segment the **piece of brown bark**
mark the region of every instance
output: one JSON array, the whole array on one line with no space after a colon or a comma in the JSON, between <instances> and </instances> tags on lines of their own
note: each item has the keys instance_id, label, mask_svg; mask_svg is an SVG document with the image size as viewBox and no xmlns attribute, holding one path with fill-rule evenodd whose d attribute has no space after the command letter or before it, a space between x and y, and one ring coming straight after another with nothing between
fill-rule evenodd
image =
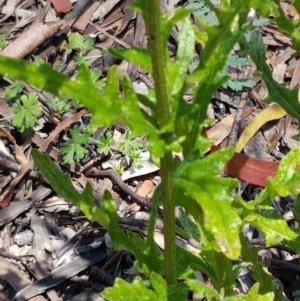
<instances>
[{"instance_id":1,"label":"piece of brown bark","mask_svg":"<svg viewBox=\"0 0 300 301\"><path fill-rule=\"evenodd\" d=\"M51 0L52 4L57 13L66 13L72 10L72 4L70 0Z\"/></svg>"},{"instance_id":2,"label":"piece of brown bark","mask_svg":"<svg viewBox=\"0 0 300 301\"><path fill-rule=\"evenodd\" d=\"M41 45L51 37L59 31L63 29L68 23L67 21L61 20L56 22L51 22L45 23L41 21L35 22L31 25L29 29L22 33L17 39L12 42L0 52L0 55L2 55L14 58L23 58L30 54L34 50Z\"/></svg>"}]
</instances>

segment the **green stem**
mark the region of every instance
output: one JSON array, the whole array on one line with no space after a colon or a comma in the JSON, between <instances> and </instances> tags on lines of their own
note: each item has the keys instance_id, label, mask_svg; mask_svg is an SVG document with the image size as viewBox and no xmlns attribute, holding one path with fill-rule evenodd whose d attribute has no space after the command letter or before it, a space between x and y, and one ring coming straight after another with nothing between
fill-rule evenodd
<instances>
[{"instance_id":1,"label":"green stem","mask_svg":"<svg viewBox=\"0 0 300 301\"><path fill-rule=\"evenodd\" d=\"M149 38L149 42L152 60L153 76L155 84L155 90L157 102L157 111L158 125L159 129L163 131L164 127L169 121L171 117L171 109L167 87L166 74L166 45L164 45L161 24L161 17L160 0L146 0L148 3L148 9L149 15L147 22ZM162 191L162 198L164 210L164 232L165 254L165 258L164 262L165 266L165 276L168 284L174 284L176 281L176 263L175 240L175 203L172 196L172 161L173 161L171 152L167 152L160 160L160 164L162 181L161 185ZM167 144L171 134L168 133L163 135L162 134Z\"/></svg>"},{"instance_id":2,"label":"green stem","mask_svg":"<svg viewBox=\"0 0 300 301\"><path fill-rule=\"evenodd\" d=\"M164 212L164 237L165 253L164 257L165 273L166 280L168 284L172 284L176 283L176 265L175 242L175 205L172 196L172 181L171 177L172 165L172 154L168 153L161 159L160 163L162 182L162 193Z\"/></svg>"}]
</instances>

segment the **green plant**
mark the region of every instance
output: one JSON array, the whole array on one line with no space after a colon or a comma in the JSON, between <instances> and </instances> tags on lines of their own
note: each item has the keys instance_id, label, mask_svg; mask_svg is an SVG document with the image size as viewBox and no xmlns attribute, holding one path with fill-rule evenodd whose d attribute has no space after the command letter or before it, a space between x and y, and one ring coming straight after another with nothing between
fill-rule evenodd
<instances>
[{"instance_id":1,"label":"green plant","mask_svg":"<svg viewBox=\"0 0 300 301\"><path fill-rule=\"evenodd\" d=\"M245 88L253 88L256 84L253 79L249 78L249 74L245 75L242 68L248 67L248 69L254 67L255 65L251 59L242 55L239 44L235 46L235 52L229 55L223 70L224 74L230 76L227 82L223 84L223 88L229 88L234 91L241 91ZM260 26L266 25L270 23L270 18L259 18L261 19L254 20L243 26L249 26L249 28L245 34L244 33L244 37L248 42L251 36L251 32L256 29ZM233 69L234 76L231 75Z\"/></svg>"},{"instance_id":2,"label":"green plant","mask_svg":"<svg viewBox=\"0 0 300 301\"><path fill-rule=\"evenodd\" d=\"M73 50L83 51L88 51L92 49L94 44L94 42L92 38L90 37L85 37L81 35L78 33L71 33L68 37L68 52L70 52Z\"/></svg>"},{"instance_id":3,"label":"green plant","mask_svg":"<svg viewBox=\"0 0 300 301\"><path fill-rule=\"evenodd\" d=\"M211 8L210 10L210 4L206 2L208 1L202 0L189 0L187 6L187 8L191 9L195 17L199 18L204 22L212 25L216 25L219 23L217 17L215 13ZM213 0L215 1L211 1L211 4L216 5L218 5L218 1Z\"/></svg>"},{"instance_id":4,"label":"green plant","mask_svg":"<svg viewBox=\"0 0 300 301\"><path fill-rule=\"evenodd\" d=\"M118 150L124 154L125 156L129 156L130 157L142 148L143 145L140 138L136 137L131 131L128 130L125 132L124 141L121 142L118 148Z\"/></svg>"},{"instance_id":5,"label":"green plant","mask_svg":"<svg viewBox=\"0 0 300 301\"><path fill-rule=\"evenodd\" d=\"M105 155L111 155L116 152L121 153L125 157L130 158L132 167L136 167L140 160L140 150L144 148L142 142L140 138L135 136L130 130L126 130L123 140L119 143L114 141L112 133L108 132L104 135L100 136L99 141L97 145L97 151ZM122 173L124 167L120 166L120 172Z\"/></svg>"},{"instance_id":6,"label":"green plant","mask_svg":"<svg viewBox=\"0 0 300 301\"><path fill-rule=\"evenodd\" d=\"M85 64L85 65L89 67L91 79L100 93L104 88L106 83L102 73L99 69L90 66L90 58L84 54L92 49L94 45L94 40L90 37L85 37L78 33L71 33L68 37L67 49L67 53L75 52L74 59L78 66ZM72 104L75 108L79 108L83 105L74 98Z\"/></svg>"},{"instance_id":7,"label":"green plant","mask_svg":"<svg viewBox=\"0 0 300 301\"><path fill-rule=\"evenodd\" d=\"M87 149L84 146L89 142L89 138L90 134L86 131L82 131L78 125L75 125L70 131L71 138L69 142L63 143L60 145L59 149L62 154L63 154L63 158L64 162L69 164L73 162L74 160L78 162L84 157L86 153L88 153Z\"/></svg>"},{"instance_id":8,"label":"green plant","mask_svg":"<svg viewBox=\"0 0 300 301\"><path fill-rule=\"evenodd\" d=\"M101 135L99 139L99 141L97 149L98 152L103 154L106 155L111 154L111 150L115 142L113 139L112 133L111 132L107 132L105 135Z\"/></svg>"},{"instance_id":9,"label":"green plant","mask_svg":"<svg viewBox=\"0 0 300 301\"><path fill-rule=\"evenodd\" d=\"M12 109L14 114L12 118L12 124L21 132L23 132L27 130L32 128L37 122L37 118L39 115L41 111L41 107L38 101L38 96L34 93L30 93L27 95L21 95L19 99L13 104Z\"/></svg>"},{"instance_id":10,"label":"green plant","mask_svg":"<svg viewBox=\"0 0 300 301\"><path fill-rule=\"evenodd\" d=\"M102 154L107 155L111 155L114 153L121 153L122 156L130 158L132 161L132 167L139 163L139 151L143 146L141 139L135 136L128 130L126 130L123 141L118 144L114 140L111 132L108 132L104 135L100 135L99 141L95 141L90 137L92 129L87 128L82 130L77 124L74 127L70 129L70 136L69 141L64 143L60 144L59 149L63 156L63 161L68 164L75 162L73 161L79 162L88 152L86 148L88 144L92 143L97 145L97 151ZM120 172L122 173L124 167L120 166Z\"/></svg>"},{"instance_id":11,"label":"green plant","mask_svg":"<svg viewBox=\"0 0 300 301\"><path fill-rule=\"evenodd\" d=\"M106 83L105 77L104 79L102 72L99 69L95 68L90 68L91 78L99 92L101 93L105 87Z\"/></svg>"},{"instance_id":12,"label":"green plant","mask_svg":"<svg viewBox=\"0 0 300 301\"><path fill-rule=\"evenodd\" d=\"M70 109L70 103L66 102L68 101L60 100L61 99L54 97L52 97L48 99L47 102L51 108L53 110L58 113L62 114L66 112Z\"/></svg>"},{"instance_id":13,"label":"green plant","mask_svg":"<svg viewBox=\"0 0 300 301\"><path fill-rule=\"evenodd\" d=\"M9 35L9 29L5 27L1 30L0 37L0 49L4 47L5 45L6 40Z\"/></svg>"},{"instance_id":14,"label":"green plant","mask_svg":"<svg viewBox=\"0 0 300 301\"><path fill-rule=\"evenodd\" d=\"M72 185L69 177L58 170L48 156L33 150L34 161L57 193L75 203L90 220L100 222L108 231L116 249L125 248L135 255L141 272L148 276L150 287L137 277L131 285L118 278L114 287L105 289L103 296L109 300L123 300L129 298L135 300L187 300L189 291L195 291L208 300L236 301L241 300L283 300L282 291L274 289L272 278L259 261L256 249L250 246L242 231L243 225L250 224L265 233L267 246L283 243L300 252L299 233L290 229L284 220L271 205L271 201L276 195L285 196L290 193L299 194L300 171L295 168L299 164L300 153L298 149L293 150L281 161L276 178L269 180L266 188L251 202L245 202L239 195L235 196L233 192L239 184L236 179L221 177L225 163L233 156L233 148L221 149L206 156L205 152L211 143L201 135L206 119L206 109L213 94L228 78L222 73L229 53L236 43L240 42L245 53L249 53L266 83L273 101L277 101L289 114L299 119L300 107L294 90L289 90L275 82L266 63L263 43L258 33L254 32L249 43L244 37L246 19L250 8L255 8L263 15L269 15L271 6L279 26L292 36L295 48L300 45L300 35L293 31L300 25L286 19L277 1L222 1L218 7L206 0L207 5L214 11L219 21L216 25L200 24L198 29L189 22L189 10L179 9L172 14L161 14L159 0L146 1L138 0L131 6L143 15L149 37L149 49L132 48L123 50L115 49L111 52L119 57L138 64L153 76L155 85L148 95L136 94L128 77L120 79L116 66L109 69L105 89L99 94L86 65L81 64L77 78L73 80L54 71L46 64L30 64L23 61L0 57L0 72L8 76L29 82L60 97L77 99L91 111L94 125L111 126L118 122L126 124L135 136L147 136L149 148L153 156L160 164L162 182L152 200L147 237L143 238L131 231L124 232L119 226L116 206L109 192L105 192L101 206L95 206L91 187L89 183L82 193L78 193ZM246 295L234 295L233 289L242 264L251 266L255 283ZM159 204L164 208L164 250L159 249L154 240L155 223ZM175 244L176 233L188 238L189 228L193 229L193 238L197 239L201 247L197 252L190 252ZM182 25L178 35L177 53L174 59L168 58L167 41L171 30L180 20ZM190 75L189 67L194 55L195 40L203 45L200 62ZM187 217L180 217L185 223L183 229L175 228L175 205L183 208ZM212 288L194 278L194 271L201 271L212 281ZM192 103L183 102L183 95L191 89L194 97ZM180 161L172 156L172 152L181 152L184 160ZM193 223L187 222L188 216L192 216ZM147 111L139 106L139 101L143 104ZM294 1L295 6L300 12L300 6ZM242 258L242 263L233 263Z\"/></svg>"},{"instance_id":15,"label":"green plant","mask_svg":"<svg viewBox=\"0 0 300 301\"><path fill-rule=\"evenodd\" d=\"M105 87L106 83L106 82L105 78L100 70L96 68L91 67L90 64L90 58L77 54L75 54L74 59L79 66L83 64L85 64L88 66L89 66L91 78L100 93Z\"/></svg>"},{"instance_id":16,"label":"green plant","mask_svg":"<svg viewBox=\"0 0 300 301\"><path fill-rule=\"evenodd\" d=\"M6 87L4 93L5 97L10 104L14 103L20 96L24 86L22 82L18 81L16 81L10 85Z\"/></svg>"},{"instance_id":17,"label":"green plant","mask_svg":"<svg viewBox=\"0 0 300 301\"><path fill-rule=\"evenodd\" d=\"M37 98L32 92L28 97L23 95L22 94L24 87L24 83L17 80L5 88L5 96L10 105L12 106L14 115L13 114L12 121L13 125L22 132L33 127L37 121L37 117L41 110L41 106L37 103ZM77 53L74 56L75 61L79 64L85 64L90 67L90 59L81 55L81 52L92 50L94 43L92 37L85 37L77 33L73 33L68 36L67 52L70 53L73 51ZM63 100L57 97L53 97L48 99L47 103L50 108L56 112L62 114L66 112L71 107L76 109L82 107L82 103L75 99L68 101ZM95 68L90 68L90 72L91 78L95 86L98 90L100 92L104 89L106 82L101 71ZM63 145L62 150L64 157L64 162L68 163L72 162L71 157L72 149L71 145ZM78 162L82 156L82 150L78 147L78 143L74 143L73 147L76 145L78 150L73 152L76 159ZM45 64L45 61L39 57L35 57L35 65L41 65Z\"/></svg>"},{"instance_id":18,"label":"green plant","mask_svg":"<svg viewBox=\"0 0 300 301\"><path fill-rule=\"evenodd\" d=\"M228 58L224 67L224 71L223 71L225 75L229 75L231 70L234 69L234 73L236 74L236 78L231 76L229 80L224 84L223 85L224 88L229 88L234 91L241 91L245 88L253 88L255 85L255 81L249 78L244 76L243 71L239 69L247 66L248 67L252 67L255 65L254 64L249 58L236 55L230 55Z\"/></svg>"},{"instance_id":19,"label":"green plant","mask_svg":"<svg viewBox=\"0 0 300 301\"><path fill-rule=\"evenodd\" d=\"M235 45L233 52L229 54L223 70L224 75L228 76L228 80L221 86L225 88L229 88L234 91L241 91L245 88L253 88L256 84L253 79L249 78L249 74L245 75L242 69L246 66L252 68L254 67L254 63L247 57L241 55L239 44ZM214 7L205 0L189 0L187 7L192 9L192 13L196 19L196 21L207 24L212 25L219 25L219 21L214 10ZM260 26L266 25L270 23L270 18L261 18L256 20L248 21L243 25L246 29L244 35L249 41L250 37L250 34L252 31ZM214 5L218 5L217 1L210 1Z\"/></svg>"},{"instance_id":20,"label":"green plant","mask_svg":"<svg viewBox=\"0 0 300 301\"><path fill-rule=\"evenodd\" d=\"M32 129L37 123L37 119L42 109L40 104L38 100L38 96L34 93L25 94L24 89L24 83L20 81L16 81L6 87L4 93L5 97L12 108L13 115L12 116L12 124L21 132Z\"/></svg>"}]
</instances>

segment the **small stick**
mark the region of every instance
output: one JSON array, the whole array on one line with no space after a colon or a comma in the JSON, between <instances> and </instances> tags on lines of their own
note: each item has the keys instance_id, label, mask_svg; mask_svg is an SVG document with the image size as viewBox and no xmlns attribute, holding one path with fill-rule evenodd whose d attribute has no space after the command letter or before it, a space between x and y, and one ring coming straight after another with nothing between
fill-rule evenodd
<instances>
[{"instance_id":1,"label":"small stick","mask_svg":"<svg viewBox=\"0 0 300 301\"><path fill-rule=\"evenodd\" d=\"M240 129L241 123L243 116L244 109L246 105L248 96L248 93L242 93L236 113L235 119L233 123L231 131L228 136L228 141L227 146L233 146L236 144Z\"/></svg>"},{"instance_id":2,"label":"small stick","mask_svg":"<svg viewBox=\"0 0 300 301\"><path fill-rule=\"evenodd\" d=\"M116 171L112 170L101 170L94 168L90 169L92 170L86 172L85 175L87 177L106 177L110 179L116 184L118 185L123 192L129 195L131 199L139 205L143 207L151 208L151 204L148 198L142 197L140 196L129 188L123 181L120 176Z\"/></svg>"}]
</instances>

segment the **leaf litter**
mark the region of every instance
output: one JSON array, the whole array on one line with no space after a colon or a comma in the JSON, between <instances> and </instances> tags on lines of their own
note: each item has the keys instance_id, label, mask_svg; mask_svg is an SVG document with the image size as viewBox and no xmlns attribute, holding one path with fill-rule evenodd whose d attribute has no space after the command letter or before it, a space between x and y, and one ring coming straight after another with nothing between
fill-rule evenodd
<instances>
[{"instance_id":1,"label":"leaf litter","mask_svg":"<svg viewBox=\"0 0 300 301\"><path fill-rule=\"evenodd\" d=\"M91 116L80 104L71 100L53 99L47 93L13 83L4 78L1 82L0 110L1 120L1 132L0 165L1 169L0 230L0 250L2 289L3 299L27 300L34 297L38 300L74 300L78 297L85 300L103 300L97 293L112 282L116 275L130 281L134 275L127 271L133 267L133 258L124 251L114 251L109 248L109 240L101 226L90 223L75 206L56 196L33 166L30 154L33 147L49 154L61 168L72 177L72 182L77 191L82 191L87 183L92 183L95 200L100 202L106 188L110 190L118 206L122 227L135 230L144 236L148 218L147 205L160 181L159 170L147 155L147 146L145 137L133 137L124 124L116 124L114 128L92 128L89 124ZM144 71L111 56L105 49L113 47L142 46L146 42L145 31L139 17L126 8L130 0L103 1L89 6L89 1L56 1L37 2L28 1L22 6L19 1L0 1L0 17L4 25L1 31L1 54L32 61L45 60L55 68L70 76L76 76L79 60L85 60L94 72L94 79L99 90L105 86L105 74L111 65L116 64L121 72L128 73L135 86L145 85L144 94L153 83ZM265 185L267 177L274 175L278 167L278 162L287 151L300 145L294 137L298 134L298 124L289 116L281 116L279 121L259 124L258 129L251 134L244 154L237 153L226 166L225 172L240 179L240 186L246 198ZM207 136L214 140L217 148L227 146L233 123L238 123L240 132L268 107L261 101L266 97L267 90L260 78L252 77L255 87L241 86L247 93L243 118L249 117L242 122L236 116L240 93L226 86L212 99L211 114L216 123L207 130ZM272 67L272 76L292 89L299 84L300 64L290 47L292 41L271 24L261 24L268 62ZM267 249L263 248L265 243L254 229L250 229L246 236L269 255L268 267L273 274L284 282L286 295L291 295L299 283L296 276L287 272L292 269L298 276L299 267L294 254L289 250L282 250L277 246ZM295 223L289 207L293 200L288 197L274 201L280 213L287 217L290 224ZM233 70L229 68L228 73L233 72L235 78L250 73L248 63ZM289 3L282 0L282 8L291 19L300 18ZM162 226L157 225L157 243L161 245ZM178 1L170 1L168 9L173 10ZM187 248L195 248L192 242L184 242ZM240 286L245 288L246 280L239 278ZM98 174L92 171L94 166L102 168ZM170 55L174 54L174 49L170 40ZM275 134L270 133L270 127Z\"/></svg>"}]
</instances>

